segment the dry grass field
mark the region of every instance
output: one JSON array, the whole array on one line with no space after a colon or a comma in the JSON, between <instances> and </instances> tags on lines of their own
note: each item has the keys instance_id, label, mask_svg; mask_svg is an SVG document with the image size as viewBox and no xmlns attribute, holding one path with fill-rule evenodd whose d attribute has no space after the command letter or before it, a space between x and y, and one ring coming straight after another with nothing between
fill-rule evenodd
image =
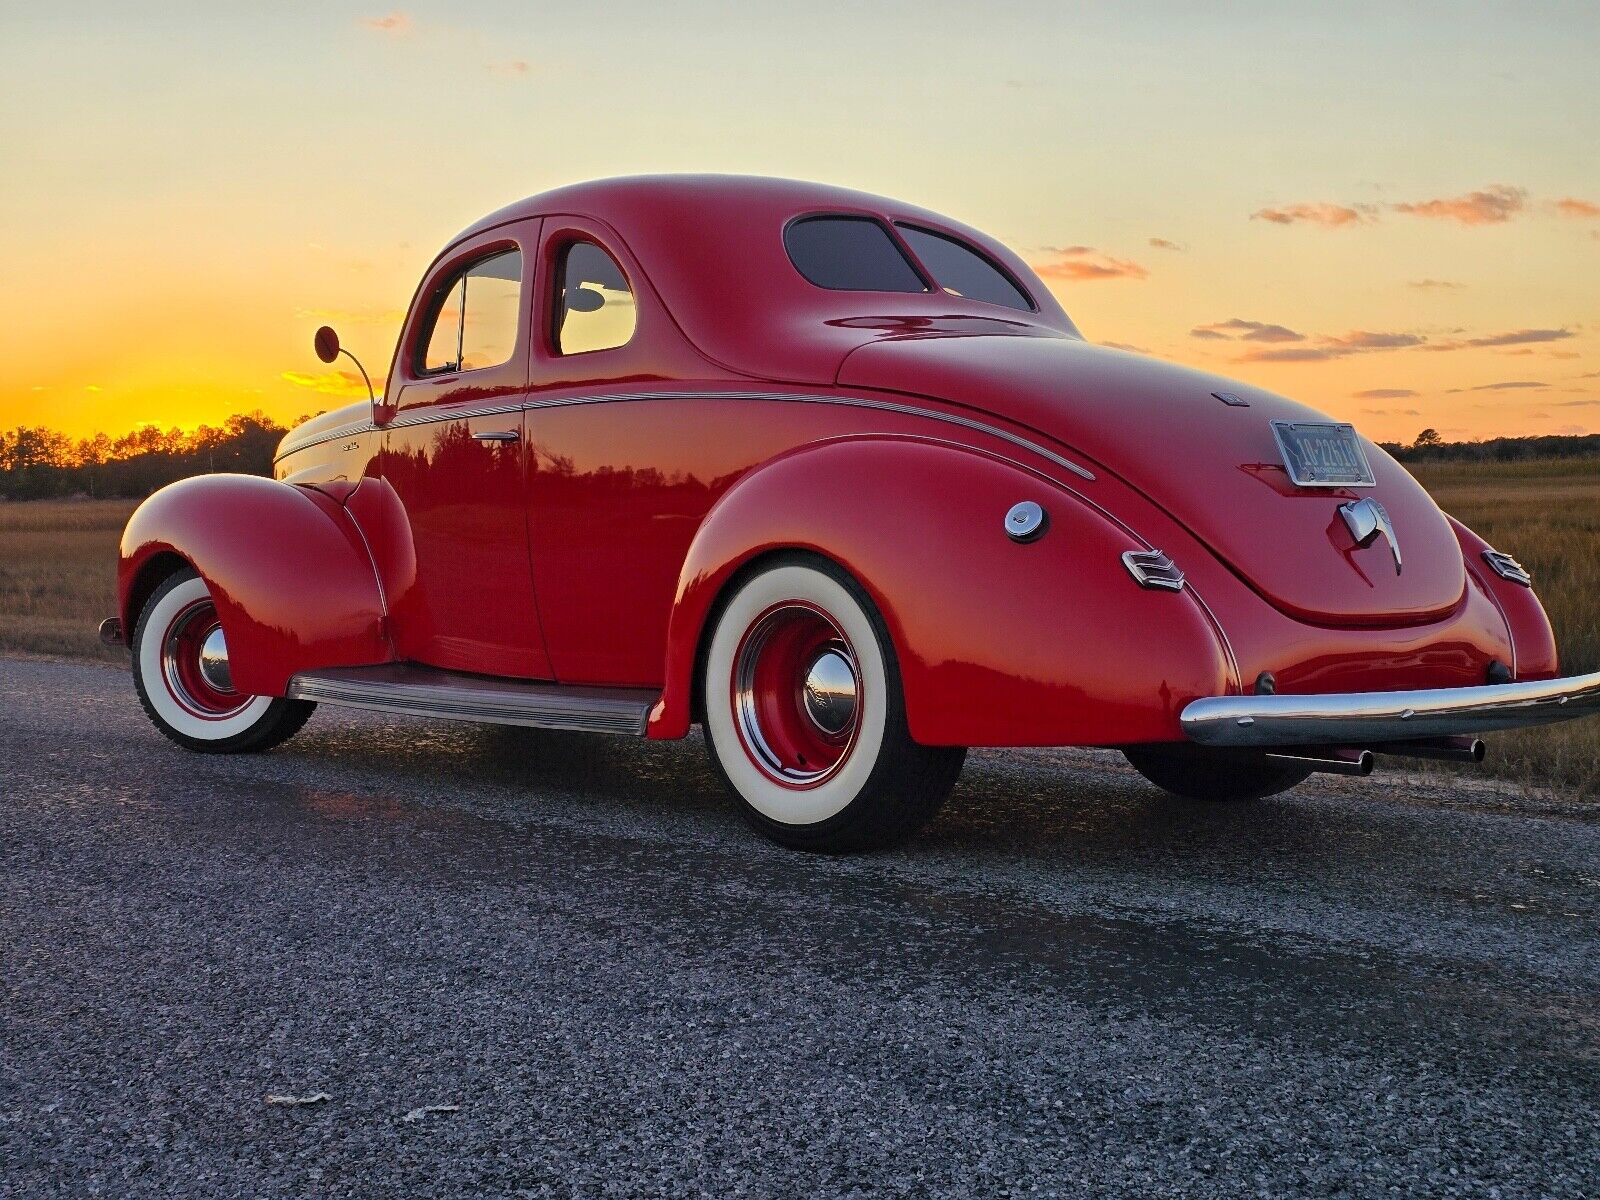
<instances>
[{"instance_id":1,"label":"dry grass field","mask_svg":"<svg viewBox=\"0 0 1600 1200\"><path fill-rule=\"evenodd\" d=\"M1531 570L1556 630L1566 673L1600 670L1600 464L1592 460L1553 460L1502 465L1450 463L1417 465L1414 470L1445 510L1465 521L1498 548L1514 554ZM94 632L99 621L114 611L114 562L119 533L134 505L129 501L0 503L0 649L124 662L123 653L102 647ZM1490 769L1505 777L1530 783L1551 782L1572 798L1600 798L1600 719L1492 738Z\"/></svg>"},{"instance_id":2,"label":"dry grass field","mask_svg":"<svg viewBox=\"0 0 1600 1200\"><path fill-rule=\"evenodd\" d=\"M123 652L102 646L96 632L99 621L115 613L115 566L120 533L137 502L115 499L110 501L40 501L0 503L0 650L125 662Z\"/></svg>"}]
</instances>

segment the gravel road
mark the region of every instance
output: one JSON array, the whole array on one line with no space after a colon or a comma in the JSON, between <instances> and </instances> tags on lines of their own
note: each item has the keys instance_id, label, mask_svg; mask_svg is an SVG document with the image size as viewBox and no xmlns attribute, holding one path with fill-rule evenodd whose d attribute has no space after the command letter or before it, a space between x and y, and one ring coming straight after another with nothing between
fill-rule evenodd
<instances>
[{"instance_id":1,"label":"gravel road","mask_svg":"<svg viewBox=\"0 0 1600 1200\"><path fill-rule=\"evenodd\" d=\"M0 1193L9 1196L1362 1196L1595 1196L1600 1190L1600 822L1580 808L1518 811L1483 789L1409 774L1366 783L1318 782L1258 806L1201 808L1164 798L1106 753L976 752L949 808L906 850L838 861L779 850L750 833L710 777L699 740L670 745L388 719L322 709L299 737L267 756L213 759L173 748L146 723L125 674L93 666L0 659Z\"/></svg>"}]
</instances>

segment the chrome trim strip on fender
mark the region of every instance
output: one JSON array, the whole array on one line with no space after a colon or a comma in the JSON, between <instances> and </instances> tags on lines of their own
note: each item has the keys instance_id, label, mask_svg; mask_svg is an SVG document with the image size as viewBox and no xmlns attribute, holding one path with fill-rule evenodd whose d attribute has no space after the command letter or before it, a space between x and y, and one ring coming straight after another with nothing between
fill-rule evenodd
<instances>
[{"instance_id":1,"label":"chrome trim strip on fender","mask_svg":"<svg viewBox=\"0 0 1600 1200\"><path fill-rule=\"evenodd\" d=\"M1180 717L1183 733L1195 743L1226 747L1254 747L1308 745L1354 746L1502 730L1552 723L1600 713L1600 672L1544 681L1441 689L1316 695L1249 695L1206 697L1187 704Z\"/></svg>"},{"instance_id":2,"label":"chrome trim strip on fender","mask_svg":"<svg viewBox=\"0 0 1600 1200\"><path fill-rule=\"evenodd\" d=\"M286 443L274 457L274 464L293 453L345 437L355 436L376 431L376 426L370 420L349 424L299 441Z\"/></svg>"},{"instance_id":3,"label":"chrome trim strip on fender","mask_svg":"<svg viewBox=\"0 0 1600 1200\"><path fill-rule=\"evenodd\" d=\"M286 692L293 699L429 718L644 736L649 711L660 695L651 690L586 687L479 677L408 664L383 664L372 666L331 669L295 674Z\"/></svg>"},{"instance_id":4,"label":"chrome trim strip on fender","mask_svg":"<svg viewBox=\"0 0 1600 1200\"><path fill-rule=\"evenodd\" d=\"M521 403L429 412L394 419L382 428L392 429L525 411L592 404L640 402L649 400L720 399L830 404L896 413L934 420L986 434L1032 452L1086 480L1095 481L1095 473L1029 439L981 421L911 405L860 397L747 391L660 391L535 399ZM374 431L377 427L369 421L359 426L349 426L284 446L275 461L295 452L342 437Z\"/></svg>"}]
</instances>

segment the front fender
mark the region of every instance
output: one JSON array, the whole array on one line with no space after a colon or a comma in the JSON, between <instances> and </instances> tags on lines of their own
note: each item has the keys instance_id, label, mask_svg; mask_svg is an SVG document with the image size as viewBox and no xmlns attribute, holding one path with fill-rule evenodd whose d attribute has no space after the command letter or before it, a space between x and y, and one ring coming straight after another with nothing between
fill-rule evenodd
<instances>
[{"instance_id":1,"label":"front fender","mask_svg":"<svg viewBox=\"0 0 1600 1200\"><path fill-rule=\"evenodd\" d=\"M1122 565L1121 554L1148 545L1069 489L1012 461L947 442L899 437L860 437L815 444L779 457L743 477L710 510L689 550L669 627L664 693L649 723L652 737L683 737L692 718L698 652L715 607L741 570L774 551L802 548L828 557L852 573L871 594L885 619L897 654L911 735L927 745L1097 745L1180 739L1178 715L1190 700L1232 690L1228 659L1203 610L1190 594L1142 590ZM1002 521L1013 504L1026 499L1045 506L1051 525L1038 541L1021 545L1007 537Z\"/></svg>"},{"instance_id":2,"label":"front fender","mask_svg":"<svg viewBox=\"0 0 1600 1200\"><path fill-rule=\"evenodd\" d=\"M290 676L304 669L379 663L392 658L384 632L382 600L370 556L349 514L332 499L314 491L255 476L215 474L183 480L156 492L135 511L122 536L118 574L119 610L130 639L144 599L178 558L193 566L209 586L227 642L235 687L244 693L283 696Z\"/></svg>"}]
</instances>

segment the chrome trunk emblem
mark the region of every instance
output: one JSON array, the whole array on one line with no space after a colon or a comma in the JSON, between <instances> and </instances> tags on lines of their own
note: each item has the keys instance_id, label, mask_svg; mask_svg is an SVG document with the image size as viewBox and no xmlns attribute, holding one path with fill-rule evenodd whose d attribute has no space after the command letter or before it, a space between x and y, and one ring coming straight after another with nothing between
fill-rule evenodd
<instances>
[{"instance_id":1,"label":"chrome trunk emblem","mask_svg":"<svg viewBox=\"0 0 1600 1200\"><path fill-rule=\"evenodd\" d=\"M1366 548L1374 542L1380 533L1386 537L1393 556L1397 576L1402 573L1402 556L1394 526L1384 506L1374 499L1368 497L1342 504L1338 510L1358 548Z\"/></svg>"}]
</instances>

